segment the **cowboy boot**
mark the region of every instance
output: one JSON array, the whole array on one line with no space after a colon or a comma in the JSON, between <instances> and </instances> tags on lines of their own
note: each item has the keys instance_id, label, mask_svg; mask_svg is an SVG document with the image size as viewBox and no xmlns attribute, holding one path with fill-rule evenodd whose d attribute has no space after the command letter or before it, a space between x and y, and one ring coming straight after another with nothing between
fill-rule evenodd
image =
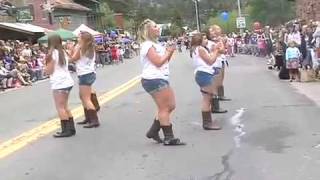
<instances>
[{"instance_id":1,"label":"cowboy boot","mask_svg":"<svg viewBox=\"0 0 320 180\"><path fill-rule=\"evenodd\" d=\"M69 117L69 121L73 122L72 123L71 131L72 130L75 134L76 132L74 124L74 120L73 117ZM61 132L56 132L56 134L61 134ZM65 126L65 125L64 124L64 126ZM64 128L65 130L65 127Z\"/></svg>"},{"instance_id":2,"label":"cowboy boot","mask_svg":"<svg viewBox=\"0 0 320 180\"><path fill-rule=\"evenodd\" d=\"M96 93L91 93L91 100L97 112L100 110L100 106Z\"/></svg>"},{"instance_id":3,"label":"cowboy boot","mask_svg":"<svg viewBox=\"0 0 320 180\"><path fill-rule=\"evenodd\" d=\"M87 110L89 120L89 124L82 127L87 128L95 128L100 126L99 119L97 115L97 111L93 109L88 109L90 110Z\"/></svg>"},{"instance_id":4,"label":"cowboy boot","mask_svg":"<svg viewBox=\"0 0 320 180\"><path fill-rule=\"evenodd\" d=\"M220 86L218 89L218 94L220 102L221 101L230 101L232 100L224 96L224 86Z\"/></svg>"},{"instance_id":5,"label":"cowboy boot","mask_svg":"<svg viewBox=\"0 0 320 180\"><path fill-rule=\"evenodd\" d=\"M73 117L69 117L70 125L70 130L75 134L76 134L75 123L74 122L74 118Z\"/></svg>"},{"instance_id":6,"label":"cowboy boot","mask_svg":"<svg viewBox=\"0 0 320 180\"><path fill-rule=\"evenodd\" d=\"M203 125L203 129L206 130L221 130L221 128L217 123L217 121L213 121L212 118L210 110L209 112L202 112Z\"/></svg>"},{"instance_id":7,"label":"cowboy boot","mask_svg":"<svg viewBox=\"0 0 320 180\"><path fill-rule=\"evenodd\" d=\"M211 101L211 112L214 113L226 113L229 111L221 109L220 107L219 98L218 96L214 96Z\"/></svg>"},{"instance_id":8,"label":"cowboy boot","mask_svg":"<svg viewBox=\"0 0 320 180\"><path fill-rule=\"evenodd\" d=\"M56 137L54 136L59 135L65 131L66 127L66 125L65 120L60 120L61 131L56 132L53 136Z\"/></svg>"},{"instance_id":9,"label":"cowboy boot","mask_svg":"<svg viewBox=\"0 0 320 180\"><path fill-rule=\"evenodd\" d=\"M172 124L169 126L161 126L161 128L163 132L164 136L164 140L163 144L166 146L173 146L182 145L186 145L186 143L182 142L179 138L175 138L173 132L172 128Z\"/></svg>"},{"instance_id":10,"label":"cowboy boot","mask_svg":"<svg viewBox=\"0 0 320 180\"><path fill-rule=\"evenodd\" d=\"M90 120L88 116L88 112L86 108L84 108L84 115L85 119L82 121L76 123L79 125L83 125L89 123L89 119Z\"/></svg>"},{"instance_id":11,"label":"cowboy boot","mask_svg":"<svg viewBox=\"0 0 320 180\"><path fill-rule=\"evenodd\" d=\"M68 120L61 120L61 125L62 131L59 133L54 134L53 137L58 138L68 137L72 136L76 134L75 129L72 129L73 126L74 128L74 123L72 121Z\"/></svg>"},{"instance_id":12,"label":"cowboy boot","mask_svg":"<svg viewBox=\"0 0 320 180\"><path fill-rule=\"evenodd\" d=\"M147 133L146 136L151 139L151 138L157 142L160 143L161 143L164 141L160 138L159 133L160 129L161 129L159 120L154 119L154 121Z\"/></svg>"}]
</instances>

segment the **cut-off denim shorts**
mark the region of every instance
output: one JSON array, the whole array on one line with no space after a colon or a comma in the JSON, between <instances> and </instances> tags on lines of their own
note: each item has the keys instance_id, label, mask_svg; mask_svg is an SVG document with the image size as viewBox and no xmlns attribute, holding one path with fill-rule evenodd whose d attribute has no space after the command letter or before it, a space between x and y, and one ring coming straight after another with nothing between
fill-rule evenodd
<instances>
[{"instance_id":1,"label":"cut-off denim shorts","mask_svg":"<svg viewBox=\"0 0 320 180\"><path fill-rule=\"evenodd\" d=\"M95 82L96 78L96 74L93 72L91 73L79 76L78 77L79 81L79 85L90 86Z\"/></svg>"},{"instance_id":2,"label":"cut-off denim shorts","mask_svg":"<svg viewBox=\"0 0 320 180\"><path fill-rule=\"evenodd\" d=\"M142 79L141 82L142 86L146 92L147 92L152 95L153 94L169 87L170 86L168 81L163 79Z\"/></svg>"},{"instance_id":3,"label":"cut-off denim shorts","mask_svg":"<svg viewBox=\"0 0 320 180\"><path fill-rule=\"evenodd\" d=\"M60 93L64 93L69 94L73 87L74 86L71 86L69 87L58 89L53 90L56 91Z\"/></svg>"},{"instance_id":4,"label":"cut-off denim shorts","mask_svg":"<svg viewBox=\"0 0 320 180\"><path fill-rule=\"evenodd\" d=\"M213 76L219 75L222 70L222 68L217 67L213 67L214 72Z\"/></svg>"},{"instance_id":5,"label":"cut-off denim shorts","mask_svg":"<svg viewBox=\"0 0 320 180\"><path fill-rule=\"evenodd\" d=\"M195 80L197 84L201 87L205 87L209 86L213 83L214 77L215 76L206 72L201 71L197 71L195 76Z\"/></svg>"}]
</instances>

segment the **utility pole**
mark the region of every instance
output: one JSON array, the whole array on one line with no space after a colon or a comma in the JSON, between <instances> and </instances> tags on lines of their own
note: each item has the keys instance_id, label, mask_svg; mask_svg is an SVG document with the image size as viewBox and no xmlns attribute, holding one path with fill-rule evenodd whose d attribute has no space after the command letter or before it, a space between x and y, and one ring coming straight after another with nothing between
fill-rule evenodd
<instances>
[{"instance_id":1,"label":"utility pole","mask_svg":"<svg viewBox=\"0 0 320 180\"><path fill-rule=\"evenodd\" d=\"M238 17L242 17L241 6L241 4L240 0L237 0L238 4ZM243 34L243 28L240 28L240 34Z\"/></svg>"},{"instance_id":2,"label":"utility pole","mask_svg":"<svg viewBox=\"0 0 320 180\"><path fill-rule=\"evenodd\" d=\"M201 32L200 18L199 13L199 1L198 0L194 0L195 5L196 15L197 29L198 32Z\"/></svg>"},{"instance_id":3,"label":"utility pole","mask_svg":"<svg viewBox=\"0 0 320 180\"><path fill-rule=\"evenodd\" d=\"M238 16L241 17L242 17L241 7L241 3L240 0L237 0L238 4Z\"/></svg>"}]
</instances>

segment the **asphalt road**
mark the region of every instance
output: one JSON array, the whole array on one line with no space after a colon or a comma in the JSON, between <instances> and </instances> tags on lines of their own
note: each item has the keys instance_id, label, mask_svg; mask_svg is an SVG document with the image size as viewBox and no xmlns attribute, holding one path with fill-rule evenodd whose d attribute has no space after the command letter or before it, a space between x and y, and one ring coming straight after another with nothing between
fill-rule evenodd
<instances>
[{"instance_id":1,"label":"asphalt road","mask_svg":"<svg viewBox=\"0 0 320 180\"><path fill-rule=\"evenodd\" d=\"M176 135L188 143L185 147L164 147L145 138L145 133L152 121L155 111L155 106L148 94L144 92L140 85L132 89L103 106L100 114L102 126L96 129L84 129L77 126L77 135L71 138L61 139L55 139L48 135L42 138L13 154L0 160L0 180L127 180L131 179L136 180L316 180L320 179L320 156L319 152L320 134L319 107L304 95L300 94L285 81L279 81L275 75L267 70L265 60L247 56L241 56L231 59L225 82L226 94L233 101L222 103L222 106L228 109L229 113L215 116L223 125L223 131L205 131L201 129L200 92L194 80L192 63L187 53L176 55L171 64L171 84L176 94L177 108L172 118ZM0 141L6 140L46 121L56 115L47 81L37 85L0 95L1 111ZM135 59L119 66L109 67L99 70L96 86L100 94L109 90L123 83L139 74L140 68L139 60ZM80 104L75 87L71 99L72 108Z\"/></svg>"}]
</instances>

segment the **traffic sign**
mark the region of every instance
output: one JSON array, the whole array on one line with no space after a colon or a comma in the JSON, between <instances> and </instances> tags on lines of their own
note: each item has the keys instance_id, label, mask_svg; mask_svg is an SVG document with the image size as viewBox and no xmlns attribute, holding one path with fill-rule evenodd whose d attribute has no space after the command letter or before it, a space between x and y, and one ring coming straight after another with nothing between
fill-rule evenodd
<instances>
[{"instance_id":1,"label":"traffic sign","mask_svg":"<svg viewBox=\"0 0 320 180\"><path fill-rule=\"evenodd\" d=\"M236 22L237 26L237 28L241 29L246 28L246 21L245 17L238 17Z\"/></svg>"}]
</instances>

